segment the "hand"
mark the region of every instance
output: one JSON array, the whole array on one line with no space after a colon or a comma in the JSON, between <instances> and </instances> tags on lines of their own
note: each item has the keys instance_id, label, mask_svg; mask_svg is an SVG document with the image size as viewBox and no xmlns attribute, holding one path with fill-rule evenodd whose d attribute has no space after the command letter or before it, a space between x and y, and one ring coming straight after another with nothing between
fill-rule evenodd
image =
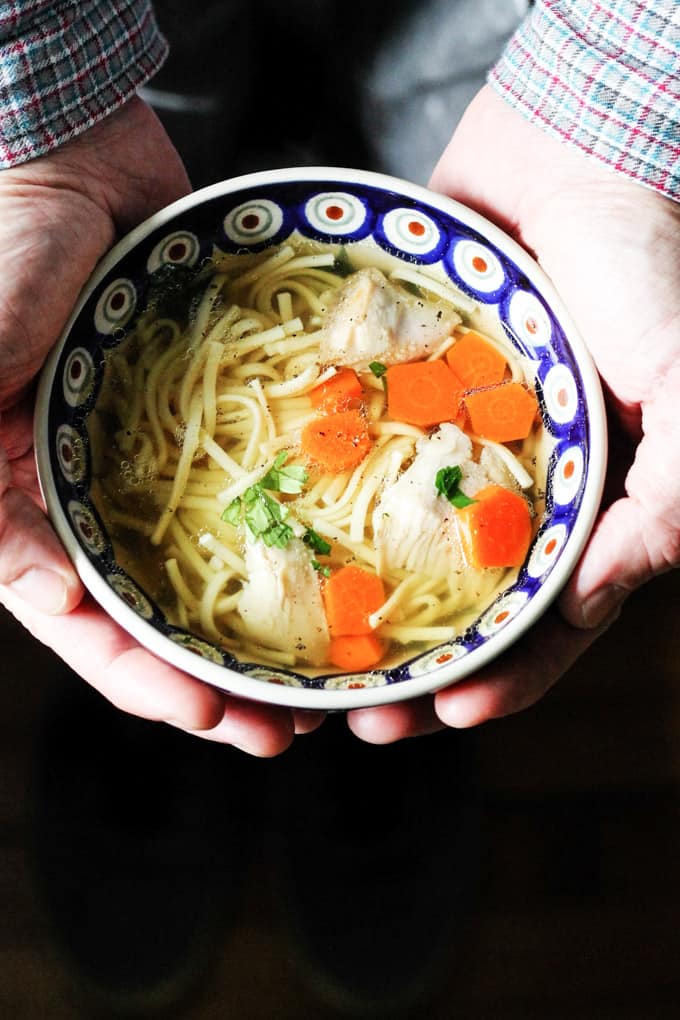
<instances>
[{"instance_id":1,"label":"hand","mask_svg":"<svg viewBox=\"0 0 680 1020\"><path fill-rule=\"evenodd\" d=\"M680 205L609 170L531 125L486 86L471 104L433 174L430 186L471 206L505 229L536 257L556 287L589 348L603 381L608 405L610 440L608 479L604 502L594 532L556 607L508 653L471 678L418 702L351 713L350 726L363 740L385 742L448 726L466 727L523 709L540 698L617 616L628 594L663 571L680 565L680 344Z\"/></svg>"},{"instance_id":2,"label":"hand","mask_svg":"<svg viewBox=\"0 0 680 1020\"><path fill-rule=\"evenodd\" d=\"M122 710L150 719L165 720L209 739L234 744L258 756L282 752L297 731L314 729L322 717L232 699L150 655L88 598L42 509L32 448L33 382L50 348L59 335L84 283L98 260L121 233L191 189L181 162L154 113L137 98L96 126L45 157L0 173L0 442L0 601L26 628Z\"/></svg>"}]
</instances>

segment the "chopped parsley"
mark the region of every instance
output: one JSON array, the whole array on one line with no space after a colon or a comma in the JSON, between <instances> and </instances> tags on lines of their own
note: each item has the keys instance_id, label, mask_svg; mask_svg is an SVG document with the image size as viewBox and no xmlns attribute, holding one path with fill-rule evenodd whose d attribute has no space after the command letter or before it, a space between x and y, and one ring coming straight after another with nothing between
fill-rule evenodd
<instances>
[{"instance_id":1,"label":"chopped parsley","mask_svg":"<svg viewBox=\"0 0 680 1020\"><path fill-rule=\"evenodd\" d=\"M325 555L331 552L331 545L311 528L307 528L302 540L316 553L320 555Z\"/></svg>"},{"instance_id":2,"label":"chopped parsley","mask_svg":"<svg viewBox=\"0 0 680 1020\"><path fill-rule=\"evenodd\" d=\"M325 577L330 577L331 571L329 566L323 565L316 560L312 559L311 563L314 570L318 572Z\"/></svg>"},{"instance_id":3,"label":"chopped parsley","mask_svg":"<svg viewBox=\"0 0 680 1020\"><path fill-rule=\"evenodd\" d=\"M462 479L462 469L458 466L451 466L440 469L437 473L435 479L435 486L438 493L446 498L456 508L461 509L472 504L476 501L466 496L464 492L460 489L460 482Z\"/></svg>"},{"instance_id":4,"label":"chopped parsley","mask_svg":"<svg viewBox=\"0 0 680 1020\"><path fill-rule=\"evenodd\" d=\"M282 450L277 456L273 465L258 484L263 488L288 494L300 494L309 476L303 467L297 466L284 467L288 454Z\"/></svg>"},{"instance_id":5,"label":"chopped parsley","mask_svg":"<svg viewBox=\"0 0 680 1020\"><path fill-rule=\"evenodd\" d=\"M288 514L288 509L267 493L261 482L247 488L242 496L236 497L223 512L222 519L236 527L243 520L254 539L261 538L268 547L274 546L285 549L293 536L293 529L284 521Z\"/></svg>"},{"instance_id":6,"label":"chopped parsley","mask_svg":"<svg viewBox=\"0 0 680 1020\"><path fill-rule=\"evenodd\" d=\"M382 378L387 371L387 366L381 362L375 361L371 361L368 366L373 375L377 378Z\"/></svg>"},{"instance_id":7,"label":"chopped parsley","mask_svg":"<svg viewBox=\"0 0 680 1020\"><path fill-rule=\"evenodd\" d=\"M245 490L242 496L238 496L227 506L222 515L222 520L238 528L242 519L254 539L261 538L267 546L274 546L285 549L295 533L286 520L289 510L265 490L281 492L287 494L300 494L308 477L307 472L300 466L284 467L288 455L283 450L276 458L274 464L261 480Z\"/></svg>"}]
</instances>

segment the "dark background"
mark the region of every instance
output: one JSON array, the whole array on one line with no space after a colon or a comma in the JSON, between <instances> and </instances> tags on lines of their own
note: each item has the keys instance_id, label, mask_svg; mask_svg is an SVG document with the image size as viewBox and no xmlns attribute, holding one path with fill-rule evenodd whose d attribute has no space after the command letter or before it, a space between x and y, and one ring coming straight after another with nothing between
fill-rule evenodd
<instances>
[{"instance_id":1,"label":"dark background","mask_svg":"<svg viewBox=\"0 0 680 1020\"><path fill-rule=\"evenodd\" d=\"M371 786L375 775L396 788L425 772L422 801L434 810L423 816L418 854L385 896L408 903L414 874L424 877L433 917L444 903L450 923L439 967L425 995L427 1016L473 1020L660 1020L677 1015L680 987L678 970L680 726L680 582L676 571L633 596L618 622L537 707L464 734L450 733L365 755L337 716L278 760L257 762L229 748L209 746L157 725L125 719L69 675L6 614L0 615L2 654L0 694L0 973L0 1016L78 1020L103 1015L83 991L82 973L68 949L90 932L91 963L104 953L114 973L118 947L161 944L174 924L192 936L194 890L209 888L212 909L197 914L202 937L190 961L199 977L177 1008L162 1006L158 1015L189 1020L339 1017L316 990L315 962L303 944L286 881L293 858L287 836L294 827L296 863L308 873L323 922L323 884L334 882L350 851L357 880L347 888L360 924L365 887L381 882L388 863L403 850L418 793L385 823L383 858L371 858L367 844L323 846L313 779L323 779L330 802L340 796L382 804L386 793ZM348 3L340 7L331 0L197 5L168 0L156 6L173 46L171 61L146 91L182 152L196 187L250 169L316 163L386 170L424 183L457 118L521 12L522 2ZM414 953L437 934L425 907L403 931ZM390 969L379 934L374 957ZM476 810L457 829L462 802ZM328 930L340 922L328 912ZM351 932L343 948L351 956Z\"/></svg>"},{"instance_id":2,"label":"dark background","mask_svg":"<svg viewBox=\"0 0 680 1020\"><path fill-rule=\"evenodd\" d=\"M468 878L474 894L464 912L452 911L452 933L432 1003L417 1015L472 1020L662 1020L676 1016L679 998L678 951L679 874L680 698L677 625L680 609L678 574L668 574L630 599L620 620L541 703L520 715L491 723L471 733L482 806L481 833L473 835L481 866L477 879L455 847L437 846L437 826L424 830L436 853L448 858L432 878L435 898L440 884ZM63 774L58 761L45 756L44 731L77 682L61 677L52 658L4 614L0 619L3 659L0 693L0 875L3 922L0 926L0 1016L68 1020L100 1016L84 1003L76 970L68 961L43 885L42 856L36 847L35 773ZM213 769L226 793L237 782L258 820L235 848L225 835L224 854L209 877L220 907L220 923L209 929L208 969L183 1008L160 1015L195 1020L230 1017L246 1020L333 1018L339 1016L312 993L310 966L298 949L289 907L280 892L280 874L285 861L276 851L277 817L263 791L289 773L291 752L271 761L253 761L228 748L215 748L223 763ZM130 737L106 751L121 784L114 796L132 798L149 764L132 768ZM439 744L439 765L430 778L444 810L456 811L449 760L454 759L458 734L450 733ZM77 865L78 825L71 831L74 858L52 882L73 883L73 909L88 896L88 870ZM337 781L360 790L367 776L357 771L351 746L337 760ZM97 771L96 754L86 742L76 759L72 782L84 783ZM139 740L157 754L159 725L138 723L136 761L140 760ZM108 733L91 714L80 714L75 721L94 743ZM208 797L207 814L230 821L220 796ZM229 863L236 849L245 870L236 880ZM310 862L314 851L314 814L309 815ZM163 774L173 777L172 762L155 759ZM416 944L429 936L422 927L411 932ZM324 728L303 741L325 741ZM130 842L133 863L144 848ZM113 811L103 790L102 814ZM43 846L60 836L43 832ZM133 907L129 939L136 936Z\"/></svg>"}]
</instances>

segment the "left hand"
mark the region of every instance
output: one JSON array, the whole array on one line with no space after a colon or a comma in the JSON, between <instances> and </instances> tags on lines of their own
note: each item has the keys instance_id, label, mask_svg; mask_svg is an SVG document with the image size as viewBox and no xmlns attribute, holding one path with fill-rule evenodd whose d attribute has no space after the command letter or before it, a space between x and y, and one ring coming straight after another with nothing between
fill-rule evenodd
<instances>
[{"instance_id":1,"label":"left hand","mask_svg":"<svg viewBox=\"0 0 680 1020\"><path fill-rule=\"evenodd\" d=\"M452 196L491 219L533 253L558 290L590 350L603 381L610 420L610 449L605 498L595 529L569 583L554 607L510 650L479 673L426 699L350 713L349 723L355 734L370 742L383 743L448 727L467 727L523 709L538 700L616 618L628 594L663 571L680 566L680 418L677 407L680 385L680 204L607 169L529 123L486 86L472 102L434 172L430 187Z\"/></svg>"},{"instance_id":2,"label":"left hand","mask_svg":"<svg viewBox=\"0 0 680 1020\"><path fill-rule=\"evenodd\" d=\"M33 634L120 709L153 720L164 720L207 739L232 744L260 757L280 753L291 743L295 732L306 732L320 723L321 714L301 713L230 697L154 657L125 632L87 595L47 519L39 493L32 445L33 387L42 362L58 336L96 262L112 244L116 236L191 189L181 162L154 113L137 97L90 129L42 158L0 172L0 376L0 602Z\"/></svg>"}]
</instances>

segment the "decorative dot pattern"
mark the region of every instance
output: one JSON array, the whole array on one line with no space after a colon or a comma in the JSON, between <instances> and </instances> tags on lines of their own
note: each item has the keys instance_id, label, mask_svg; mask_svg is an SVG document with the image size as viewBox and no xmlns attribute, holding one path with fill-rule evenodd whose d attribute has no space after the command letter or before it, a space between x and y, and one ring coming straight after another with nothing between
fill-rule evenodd
<instances>
[{"instance_id":1,"label":"decorative dot pattern","mask_svg":"<svg viewBox=\"0 0 680 1020\"><path fill-rule=\"evenodd\" d=\"M277 235L283 225L283 211L277 203L263 198L256 201L247 201L233 208L225 218L223 225L224 233L234 244L249 245L257 245L269 240Z\"/></svg>"},{"instance_id":2,"label":"decorative dot pattern","mask_svg":"<svg viewBox=\"0 0 680 1020\"><path fill-rule=\"evenodd\" d=\"M549 369L542 382L543 395L546 411L554 421L560 424L564 424L572 422L576 416L579 406L579 396L574 376L568 367L563 364L557 364Z\"/></svg>"},{"instance_id":3,"label":"decorative dot pattern","mask_svg":"<svg viewBox=\"0 0 680 1020\"><path fill-rule=\"evenodd\" d=\"M553 502L561 506L566 506L573 502L580 490L584 475L585 465L583 452L580 447L572 445L559 454L552 476L552 494Z\"/></svg>"},{"instance_id":4,"label":"decorative dot pattern","mask_svg":"<svg viewBox=\"0 0 680 1020\"><path fill-rule=\"evenodd\" d=\"M198 237L191 231L175 231L159 241L152 250L147 261L147 271L152 274L166 264L181 264L189 266L193 266L199 258L200 252L200 243Z\"/></svg>"},{"instance_id":5,"label":"decorative dot pattern","mask_svg":"<svg viewBox=\"0 0 680 1020\"><path fill-rule=\"evenodd\" d=\"M84 347L77 347L70 352L63 369L62 380L63 393L66 403L72 408L76 408L85 403L93 393L95 372L92 356Z\"/></svg>"},{"instance_id":6,"label":"decorative dot pattern","mask_svg":"<svg viewBox=\"0 0 680 1020\"><path fill-rule=\"evenodd\" d=\"M346 236L353 235L363 227L367 218L367 212L365 204L357 196L344 192L326 192L315 195L307 201L304 207L304 218L313 231L317 231L324 235L339 236Z\"/></svg>"},{"instance_id":7,"label":"decorative dot pattern","mask_svg":"<svg viewBox=\"0 0 680 1020\"><path fill-rule=\"evenodd\" d=\"M369 673L359 673L342 676L335 676L326 678L324 685L325 689L334 690L357 690L367 688L375 688L385 686L387 682L387 678L383 672L376 671Z\"/></svg>"},{"instance_id":8,"label":"decorative dot pattern","mask_svg":"<svg viewBox=\"0 0 680 1020\"><path fill-rule=\"evenodd\" d=\"M125 278L118 278L109 284L101 295L95 308L94 317L94 325L98 332L105 335L110 335L116 330L124 328L131 318L137 305L137 291L132 280Z\"/></svg>"},{"instance_id":9,"label":"decorative dot pattern","mask_svg":"<svg viewBox=\"0 0 680 1020\"><path fill-rule=\"evenodd\" d=\"M441 669L463 657L468 653L468 649L464 644L451 642L439 646L434 650L410 663L410 675L415 678Z\"/></svg>"},{"instance_id":10,"label":"decorative dot pattern","mask_svg":"<svg viewBox=\"0 0 680 1020\"><path fill-rule=\"evenodd\" d=\"M77 485L84 480L87 470L87 464L85 446L83 439L77 430L68 424L63 424L58 427L55 442L57 459L64 480L71 485Z\"/></svg>"},{"instance_id":11,"label":"decorative dot pattern","mask_svg":"<svg viewBox=\"0 0 680 1020\"><path fill-rule=\"evenodd\" d=\"M554 565L567 538L567 529L564 524L559 523L541 532L535 541L526 568L529 576L537 579L543 577Z\"/></svg>"},{"instance_id":12,"label":"decorative dot pattern","mask_svg":"<svg viewBox=\"0 0 680 1020\"><path fill-rule=\"evenodd\" d=\"M478 632L484 637L489 637L507 625L517 615L527 602L529 598L528 592L519 590L507 592L500 596L482 616L478 625Z\"/></svg>"},{"instance_id":13,"label":"decorative dot pattern","mask_svg":"<svg viewBox=\"0 0 680 1020\"><path fill-rule=\"evenodd\" d=\"M382 228L385 236L391 245L397 249L413 255L427 255L439 248L442 235L439 227L432 218L421 212L406 208L397 208L386 214L382 221Z\"/></svg>"},{"instance_id":14,"label":"decorative dot pattern","mask_svg":"<svg viewBox=\"0 0 680 1020\"><path fill-rule=\"evenodd\" d=\"M107 574L106 580L123 601L135 611L138 615L147 620L151 620L154 613L152 604L133 581L126 576L118 573Z\"/></svg>"},{"instance_id":15,"label":"decorative dot pattern","mask_svg":"<svg viewBox=\"0 0 680 1020\"><path fill-rule=\"evenodd\" d=\"M540 348L550 344L552 336L552 327L550 318L543 304L535 295L519 288L512 295L509 301L507 313L508 325L512 333L520 342L523 346L531 351L536 348Z\"/></svg>"},{"instance_id":16,"label":"decorative dot pattern","mask_svg":"<svg viewBox=\"0 0 680 1020\"><path fill-rule=\"evenodd\" d=\"M472 240L461 239L454 245L452 253L452 265L461 285L464 289L486 297L493 295L497 297L505 287L506 281L506 275L499 258L486 246Z\"/></svg>"},{"instance_id":17,"label":"decorative dot pattern","mask_svg":"<svg viewBox=\"0 0 680 1020\"><path fill-rule=\"evenodd\" d=\"M248 675L253 678L268 683L291 687L303 687L301 679L291 674L271 669L257 668L249 671Z\"/></svg>"},{"instance_id":18,"label":"decorative dot pattern","mask_svg":"<svg viewBox=\"0 0 680 1020\"><path fill-rule=\"evenodd\" d=\"M175 643L202 658L217 664L223 664L223 658L222 654L216 647L194 635L185 632L173 631L166 635Z\"/></svg>"},{"instance_id":19,"label":"decorative dot pattern","mask_svg":"<svg viewBox=\"0 0 680 1020\"><path fill-rule=\"evenodd\" d=\"M93 556L99 556L108 551L108 542L103 531L93 513L84 503L72 499L67 506L67 511L75 533L86 550Z\"/></svg>"}]
</instances>

